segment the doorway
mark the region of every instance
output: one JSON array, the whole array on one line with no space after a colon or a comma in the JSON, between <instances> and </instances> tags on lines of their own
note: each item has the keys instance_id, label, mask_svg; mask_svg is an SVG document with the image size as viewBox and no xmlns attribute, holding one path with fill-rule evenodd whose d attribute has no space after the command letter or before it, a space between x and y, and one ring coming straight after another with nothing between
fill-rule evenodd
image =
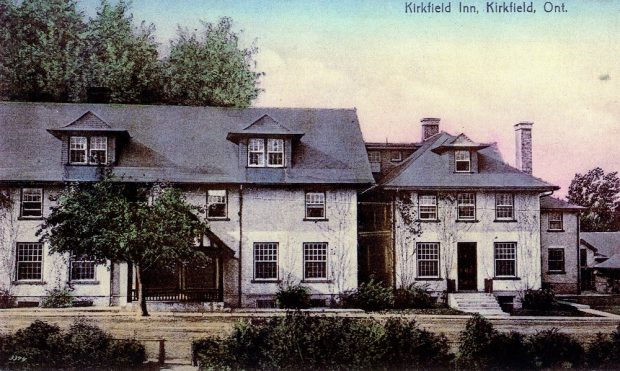
<instances>
[{"instance_id":1,"label":"doorway","mask_svg":"<svg viewBox=\"0 0 620 371\"><path fill-rule=\"evenodd\" d=\"M458 282L458 291L477 291L477 248L476 243L466 242L459 242L457 245Z\"/></svg>"}]
</instances>

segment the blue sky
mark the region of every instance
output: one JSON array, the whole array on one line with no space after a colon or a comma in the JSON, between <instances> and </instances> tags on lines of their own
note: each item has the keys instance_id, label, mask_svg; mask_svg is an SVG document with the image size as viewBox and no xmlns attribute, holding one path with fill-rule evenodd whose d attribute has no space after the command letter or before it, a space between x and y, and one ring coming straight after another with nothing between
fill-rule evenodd
<instances>
[{"instance_id":1,"label":"blue sky","mask_svg":"<svg viewBox=\"0 0 620 371\"><path fill-rule=\"evenodd\" d=\"M454 13L459 1L452 1L453 14L405 14L405 1L207 1L133 0L134 19L154 22L163 53L178 24L191 29L199 28L199 20L215 21L222 16L232 16L238 29L243 29L246 43L256 39L260 51L257 57L258 69L267 73L260 83L265 90L255 104L259 106L356 107L366 140L415 141L419 139L419 119L431 116L442 118L442 128L453 133L464 132L476 141L497 141L507 160L514 163L514 124L520 121L534 121L534 174L563 187L563 195L574 174L599 165L608 171L620 171L616 148L620 140L620 0L580 0L564 1L567 13L544 13L542 1L535 1L536 14L484 14L485 1L467 1L482 10L478 15ZM92 17L99 1L80 1L81 8Z\"/></svg>"}]
</instances>

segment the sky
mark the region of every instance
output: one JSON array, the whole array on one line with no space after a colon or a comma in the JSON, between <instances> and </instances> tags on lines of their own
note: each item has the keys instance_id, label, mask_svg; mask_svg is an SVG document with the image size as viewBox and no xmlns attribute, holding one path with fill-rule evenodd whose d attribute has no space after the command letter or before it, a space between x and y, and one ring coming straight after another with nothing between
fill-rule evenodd
<instances>
[{"instance_id":1,"label":"sky","mask_svg":"<svg viewBox=\"0 0 620 371\"><path fill-rule=\"evenodd\" d=\"M620 171L620 158L617 151L620 141L620 0L575 0L547 2L553 5L564 6L565 12L544 12L545 1L533 1L536 13L486 13L486 1L462 1L478 8L478 14L457 13L459 1L451 1L451 13L406 13L406 2L393 0L297 1L134 0L132 8L135 20L155 23L161 52L166 53L169 39L173 38L179 25L191 30L200 28L200 20L214 21L223 16L233 17L236 30L243 30L243 42L246 46L255 41L258 47L257 70L266 72L259 85L264 89L254 106L292 107L356 108L365 141L416 142L420 139L420 118L441 117L441 129L454 134L463 132L476 142L496 142L508 163L515 163L514 124L523 121L533 122L533 174L563 188L555 194L564 196L574 175L598 166L607 171ZM94 16L99 0L84 0L78 2L87 15Z\"/></svg>"}]
</instances>

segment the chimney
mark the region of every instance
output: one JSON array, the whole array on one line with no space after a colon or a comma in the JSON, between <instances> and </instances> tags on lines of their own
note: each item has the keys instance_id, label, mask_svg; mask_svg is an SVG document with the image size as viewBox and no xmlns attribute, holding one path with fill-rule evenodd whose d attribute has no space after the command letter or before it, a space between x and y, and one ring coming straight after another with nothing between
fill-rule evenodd
<instances>
[{"instance_id":1,"label":"chimney","mask_svg":"<svg viewBox=\"0 0 620 371\"><path fill-rule=\"evenodd\" d=\"M438 118L424 118L421 120L422 132L422 137L421 135L422 141L428 140L426 139L431 138L430 137L439 133L439 125L440 119Z\"/></svg>"},{"instance_id":2,"label":"chimney","mask_svg":"<svg viewBox=\"0 0 620 371\"><path fill-rule=\"evenodd\" d=\"M529 122L521 122L515 125L514 124L516 136L516 168L528 174L532 174L532 129L533 123Z\"/></svg>"}]
</instances>

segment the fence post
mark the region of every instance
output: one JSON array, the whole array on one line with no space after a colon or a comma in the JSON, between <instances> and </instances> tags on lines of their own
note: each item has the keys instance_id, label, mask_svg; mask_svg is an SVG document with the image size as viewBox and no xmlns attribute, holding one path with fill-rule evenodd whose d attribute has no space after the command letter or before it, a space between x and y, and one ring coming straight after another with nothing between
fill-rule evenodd
<instances>
[{"instance_id":1,"label":"fence post","mask_svg":"<svg viewBox=\"0 0 620 371\"><path fill-rule=\"evenodd\" d=\"M164 339L160 339L159 342L158 364L163 365L165 362L165 341Z\"/></svg>"}]
</instances>

